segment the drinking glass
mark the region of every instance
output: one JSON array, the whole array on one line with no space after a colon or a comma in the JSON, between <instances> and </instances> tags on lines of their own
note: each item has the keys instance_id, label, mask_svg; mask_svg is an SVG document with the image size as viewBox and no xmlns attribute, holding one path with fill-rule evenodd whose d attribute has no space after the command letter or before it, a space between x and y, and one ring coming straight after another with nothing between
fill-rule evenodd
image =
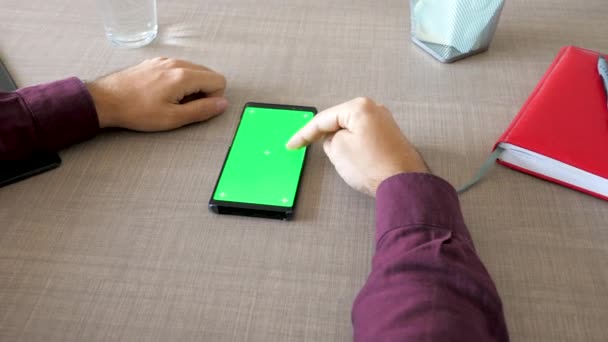
<instances>
[{"instance_id":1,"label":"drinking glass","mask_svg":"<svg viewBox=\"0 0 608 342\"><path fill-rule=\"evenodd\" d=\"M156 38L158 30L157 17L157 7L156 0L96 0L104 23L106 36L114 46L134 48L144 46L150 43Z\"/></svg>"}]
</instances>

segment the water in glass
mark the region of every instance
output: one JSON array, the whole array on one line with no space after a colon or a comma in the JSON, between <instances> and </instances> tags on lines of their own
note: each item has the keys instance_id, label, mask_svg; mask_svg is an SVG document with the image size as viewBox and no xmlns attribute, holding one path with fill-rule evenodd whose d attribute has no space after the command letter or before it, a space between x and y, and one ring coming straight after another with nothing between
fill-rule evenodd
<instances>
[{"instance_id":1,"label":"water in glass","mask_svg":"<svg viewBox=\"0 0 608 342\"><path fill-rule=\"evenodd\" d=\"M98 2L104 23L106 35L113 45L121 47L140 47L148 44L156 38L158 28L157 19L156 0L98 0Z\"/></svg>"}]
</instances>

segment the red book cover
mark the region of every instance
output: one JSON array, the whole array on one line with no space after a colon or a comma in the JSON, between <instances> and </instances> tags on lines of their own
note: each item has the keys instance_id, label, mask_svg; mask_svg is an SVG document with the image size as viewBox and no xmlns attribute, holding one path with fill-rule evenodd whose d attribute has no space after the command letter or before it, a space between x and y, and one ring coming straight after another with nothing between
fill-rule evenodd
<instances>
[{"instance_id":1,"label":"red book cover","mask_svg":"<svg viewBox=\"0 0 608 342\"><path fill-rule=\"evenodd\" d=\"M606 91L598 67L599 53L570 46L562 49L557 57L509 127L499 139L496 146L502 143L516 146L560 162L599 177L608 183L608 109ZM605 191L598 191L592 186L582 186L548 172L538 172L524 166L511 163L499 158L498 162L507 166L596 196L608 200Z\"/></svg>"}]
</instances>

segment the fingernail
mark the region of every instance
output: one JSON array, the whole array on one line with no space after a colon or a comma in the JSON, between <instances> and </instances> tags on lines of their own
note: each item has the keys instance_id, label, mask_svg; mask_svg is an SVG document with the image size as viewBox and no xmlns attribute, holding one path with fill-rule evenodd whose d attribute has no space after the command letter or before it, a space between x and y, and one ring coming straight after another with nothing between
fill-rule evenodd
<instances>
[{"instance_id":1,"label":"fingernail","mask_svg":"<svg viewBox=\"0 0 608 342\"><path fill-rule=\"evenodd\" d=\"M292 138L287 142L286 147L287 149L292 150L297 149L296 144L294 140L294 138Z\"/></svg>"},{"instance_id":2,"label":"fingernail","mask_svg":"<svg viewBox=\"0 0 608 342\"><path fill-rule=\"evenodd\" d=\"M216 102L216 107L218 112L222 112L227 108L228 104L228 103L227 99L223 98L219 98Z\"/></svg>"}]
</instances>

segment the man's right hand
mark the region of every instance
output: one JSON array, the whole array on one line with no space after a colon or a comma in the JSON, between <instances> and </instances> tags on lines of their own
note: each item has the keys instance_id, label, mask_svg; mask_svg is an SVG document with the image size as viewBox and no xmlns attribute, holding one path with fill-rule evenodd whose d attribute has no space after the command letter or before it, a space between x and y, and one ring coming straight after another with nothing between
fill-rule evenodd
<instances>
[{"instance_id":1,"label":"man's right hand","mask_svg":"<svg viewBox=\"0 0 608 342\"><path fill-rule=\"evenodd\" d=\"M286 147L292 149L297 149L319 140L324 140L324 150L340 175L352 188L370 195L375 196L377 188L383 180L400 173L417 172L428 173L429 170L418 152L401 132L388 109L367 98L358 98L323 111L291 138Z\"/></svg>"}]
</instances>

